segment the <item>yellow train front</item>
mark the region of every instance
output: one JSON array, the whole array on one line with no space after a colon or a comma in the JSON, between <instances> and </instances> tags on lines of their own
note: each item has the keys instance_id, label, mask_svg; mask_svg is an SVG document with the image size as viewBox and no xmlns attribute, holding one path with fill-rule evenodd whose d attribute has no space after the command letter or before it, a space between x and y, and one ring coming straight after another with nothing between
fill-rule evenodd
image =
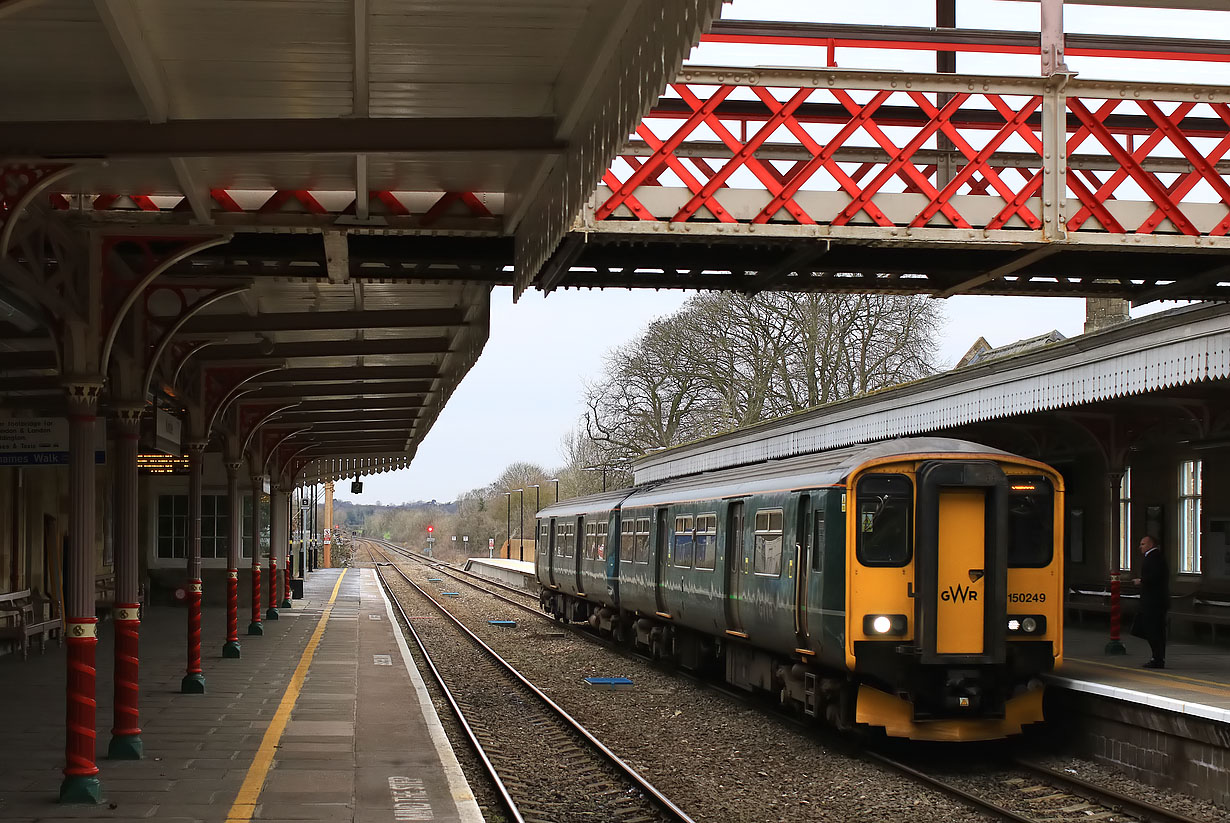
<instances>
[{"instance_id":1,"label":"yellow train front","mask_svg":"<svg viewBox=\"0 0 1230 823\"><path fill-rule=\"evenodd\" d=\"M883 728L890 736L951 741L993 739L1019 733L1023 725L1042 720L1042 688L1035 675L1051 670L1062 656L1062 479L1052 468L1023 458L995 455L935 455L921 459L885 459L860 466L848 479L846 521L846 667L858 676L855 722Z\"/></svg>"}]
</instances>

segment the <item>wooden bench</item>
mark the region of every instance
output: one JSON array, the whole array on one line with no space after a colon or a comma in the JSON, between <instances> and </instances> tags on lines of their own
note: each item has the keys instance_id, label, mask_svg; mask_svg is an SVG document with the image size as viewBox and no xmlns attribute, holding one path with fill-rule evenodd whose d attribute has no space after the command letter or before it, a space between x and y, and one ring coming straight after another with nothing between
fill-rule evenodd
<instances>
[{"instance_id":1,"label":"wooden bench","mask_svg":"<svg viewBox=\"0 0 1230 823\"><path fill-rule=\"evenodd\" d=\"M115 578L114 573L106 573L95 576L95 614L100 618L107 616L113 611L116 605L115 588Z\"/></svg>"},{"instance_id":2,"label":"wooden bench","mask_svg":"<svg viewBox=\"0 0 1230 823\"><path fill-rule=\"evenodd\" d=\"M116 593L115 576L113 572L96 575L95 582L95 615L101 619L111 615L118 603ZM145 603L145 587L143 583L139 584L137 602L139 609L139 614L143 612Z\"/></svg>"},{"instance_id":3,"label":"wooden bench","mask_svg":"<svg viewBox=\"0 0 1230 823\"><path fill-rule=\"evenodd\" d=\"M1177 621L1185 622L1194 625L1206 625L1210 626L1212 642L1216 642L1217 626L1230 626L1230 595L1219 592L1198 590L1185 596L1173 605L1170 615L1172 625Z\"/></svg>"},{"instance_id":4,"label":"wooden bench","mask_svg":"<svg viewBox=\"0 0 1230 823\"><path fill-rule=\"evenodd\" d=\"M1206 591L1196 589L1172 594L1168 622L1171 627L1181 624L1210 626L1214 643L1218 626L1230 626L1230 595L1218 592ZM1065 605L1069 615L1074 615L1078 623L1082 623L1085 614L1110 615L1110 591L1098 589L1070 588ZM1128 585L1121 590L1120 605L1122 620L1125 630L1129 630L1139 605L1140 594L1135 587Z\"/></svg>"},{"instance_id":5,"label":"wooden bench","mask_svg":"<svg viewBox=\"0 0 1230 823\"><path fill-rule=\"evenodd\" d=\"M31 637L39 637L40 652L44 652L49 635L54 634L59 643L63 645L63 624L60 617L48 617L50 602L29 589L0 595L0 619L7 619L8 625L0 626L0 638L13 640L21 650L23 659L28 659L29 643Z\"/></svg>"},{"instance_id":6,"label":"wooden bench","mask_svg":"<svg viewBox=\"0 0 1230 823\"><path fill-rule=\"evenodd\" d=\"M1086 614L1109 615L1111 598L1108 590L1078 587L1068 589L1065 607L1068 613L1076 616L1078 624L1083 623L1083 619ZM1120 601L1121 616L1125 618L1134 616L1138 608L1139 593L1121 588Z\"/></svg>"}]
</instances>

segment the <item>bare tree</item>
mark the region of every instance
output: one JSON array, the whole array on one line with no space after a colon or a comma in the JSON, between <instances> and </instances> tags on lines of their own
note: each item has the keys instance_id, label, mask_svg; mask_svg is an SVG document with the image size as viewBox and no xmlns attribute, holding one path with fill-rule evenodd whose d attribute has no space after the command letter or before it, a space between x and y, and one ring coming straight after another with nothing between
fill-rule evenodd
<instances>
[{"instance_id":1,"label":"bare tree","mask_svg":"<svg viewBox=\"0 0 1230 823\"><path fill-rule=\"evenodd\" d=\"M612 461L627 461L636 455L919 378L935 370L936 334L943 317L937 303L929 298L880 295L798 294L766 293L750 297L727 293L705 293L692 298L678 313L651 325L641 337L611 353L603 377L587 388L584 436L591 444L577 443L576 448L593 448Z\"/></svg>"}]
</instances>

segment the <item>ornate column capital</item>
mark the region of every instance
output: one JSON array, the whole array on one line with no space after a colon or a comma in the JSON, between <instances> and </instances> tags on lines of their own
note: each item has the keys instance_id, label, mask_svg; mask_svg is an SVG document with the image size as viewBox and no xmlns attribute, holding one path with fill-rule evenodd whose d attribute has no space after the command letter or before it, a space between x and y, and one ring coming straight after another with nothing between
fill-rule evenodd
<instances>
[{"instance_id":1,"label":"ornate column capital","mask_svg":"<svg viewBox=\"0 0 1230 823\"><path fill-rule=\"evenodd\" d=\"M111 406L109 410L121 436L133 438L138 437L140 432L140 424L144 410L144 405L124 404Z\"/></svg>"},{"instance_id":2,"label":"ornate column capital","mask_svg":"<svg viewBox=\"0 0 1230 823\"><path fill-rule=\"evenodd\" d=\"M69 376L63 381L68 407L68 413L70 417L96 417L99 398L104 382L102 378L97 376Z\"/></svg>"},{"instance_id":3,"label":"ornate column capital","mask_svg":"<svg viewBox=\"0 0 1230 823\"><path fill-rule=\"evenodd\" d=\"M190 440L183 445L188 452L195 452L197 457L201 456L206 451L208 444L208 440Z\"/></svg>"}]
</instances>

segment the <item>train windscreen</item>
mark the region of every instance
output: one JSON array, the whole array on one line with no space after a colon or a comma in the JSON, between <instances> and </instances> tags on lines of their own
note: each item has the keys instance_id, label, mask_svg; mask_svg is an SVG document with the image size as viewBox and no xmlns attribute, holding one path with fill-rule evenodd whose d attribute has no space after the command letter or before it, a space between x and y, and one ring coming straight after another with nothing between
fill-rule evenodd
<instances>
[{"instance_id":1,"label":"train windscreen","mask_svg":"<svg viewBox=\"0 0 1230 823\"><path fill-rule=\"evenodd\" d=\"M912 551L912 517L913 485L905 475L871 474L859 480L857 490L858 540L857 556L860 563L867 566L900 566L909 563Z\"/></svg>"},{"instance_id":2,"label":"train windscreen","mask_svg":"<svg viewBox=\"0 0 1230 823\"><path fill-rule=\"evenodd\" d=\"M1052 486L1047 478L1040 476L1011 476L1008 510L1008 566L1013 567L1043 567L1051 562L1053 555L1054 533L1054 495Z\"/></svg>"}]
</instances>

